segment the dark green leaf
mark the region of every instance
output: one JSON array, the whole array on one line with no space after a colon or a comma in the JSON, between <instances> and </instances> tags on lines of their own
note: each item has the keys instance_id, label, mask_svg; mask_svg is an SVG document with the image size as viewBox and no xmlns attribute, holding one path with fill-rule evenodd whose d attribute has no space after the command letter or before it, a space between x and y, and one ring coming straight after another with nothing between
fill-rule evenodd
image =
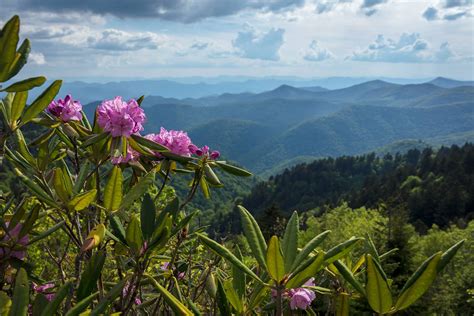
<instances>
[{"instance_id":1,"label":"dark green leaf","mask_svg":"<svg viewBox=\"0 0 474 316\"><path fill-rule=\"evenodd\" d=\"M249 244L251 250L253 254L260 266L266 269L266 262L265 257L267 246L265 240L261 231L256 221L249 211L242 206L238 206L240 212L243 228L244 234Z\"/></svg>"},{"instance_id":2,"label":"dark green leaf","mask_svg":"<svg viewBox=\"0 0 474 316\"><path fill-rule=\"evenodd\" d=\"M151 237L155 229L155 221L156 211L154 201L148 193L144 197L141 206L141 214L140 212L141 220L141 229L144 237L147 241Z\"/></svg>"},{"instance_id":3,"label":"dark green leaf","mask_svg":"<svg viewBox=\"0 0 474 316\"><path fill-rule=\"evenodd\" d=\"M28 312L29 298L29 284L28 280L27 273L24 268L20 268L17 273L15 283L12 300L12 306L9 313L9 316L26 316Z\"/></svg>"},{"instance_id":4,"label":"dark green leaf","mask_svg":"<svg viewBox=\"0 0 474 316\"><path fill-rule=\"evenodd\" d=\"M91 258L88 262L81 276L79 286L76 292L78 302L79 301L87 297L96 290L97 286L97 281L102 271L105 262L106 256L104 251L98 251L93 254Z\"/></svg>"},{"instance_id":5,"label":"dark green leaf","mask_svg":"<svg viewBox=\"0 0 474 316\"><path fill-rule=\"evenodd\" d=\"M62 83L60 80L56 80L39 96L33 102L29 107L27 107L22 117L22 125L37 117L53 100L59 91Z\"/></svg>"},{"instance_id":6,"label":"dark green leaf","mask_svg":"<svg viewBox=\"0 0 474 316\"><path fill-rule=\"evenodd\" d=\"M33 89L34 88L43 85L46 80L46 78L42 76L38 77L29 78L15 83L14 83L10 85L6 88L1 91L12 92L21 92Z\"/></svg>"},{"instance_id":7,"label":"dark green leaf","mask_svg":"<svg viewBox=\"0 0 474 316\"><path fill-rule=\"evenodd\" d=\"M289 272L297 255L299 226L299 220L298 215L296 211L294 211L287 224L286 227L282 242L282 250L284 258L285 264L285 271Z\"/></svg>"},{"instance_id":8,"label":"dark green leaf","mask_svg":"<svg viewBox=\"0 0 474 316\"><path fill-rule=\"evenodd\" d=\"M252 176L252 173L249 172L241 168L227 164L225 161L216 161L216 164L223 170L231 174L236 176L247 177Z\"/></svg>"}]
</instances>

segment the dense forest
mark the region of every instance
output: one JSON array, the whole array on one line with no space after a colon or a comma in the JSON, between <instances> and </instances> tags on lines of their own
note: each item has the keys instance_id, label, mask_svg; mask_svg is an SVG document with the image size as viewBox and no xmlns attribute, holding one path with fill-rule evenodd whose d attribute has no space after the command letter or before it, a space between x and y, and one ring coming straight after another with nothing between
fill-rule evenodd
<instances>
[{"instance_id":1,"label":"dense forest","mask_svg":"<svg viewBox=\"0 0 474 316\"><path fill-rule=\"evenodd\" d=\"M243 204L253 211L256 216L266 221L276 217L287 218L294 209L303 212L314 209L321 214L327 209L339 205L345 200L353 208L363 207L394 209L405 212L411 222L420 230L425 230L433 224L444 227L452 223L472 219L474 212L474 144L466 144L461 147L454 145L450 147L442 147L436 151L430 148L422 150L413 149L404 154L378 156L372 153L360 156L346 156L316 160L311 163L300 164L278 175L270 177L268 181L258 183L252 190L251 194L244 199Z\"/></svg>"}]
</instances>

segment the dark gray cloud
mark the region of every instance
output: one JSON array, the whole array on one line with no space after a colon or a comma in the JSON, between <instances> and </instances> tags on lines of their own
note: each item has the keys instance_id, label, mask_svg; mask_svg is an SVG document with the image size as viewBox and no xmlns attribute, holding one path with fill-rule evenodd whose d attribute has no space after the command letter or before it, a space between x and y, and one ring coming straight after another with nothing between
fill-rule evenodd
<instances>
[{"instance_id":1,"label":"dark gray cloud","mask_svg":"<svg viewBox=\"0 0 474 316\"><path fill-rule=\"evenodd\" d=\"M466 7L474 5L472 0L444 0L442 4L444 8L451 8Z\"/></svg>"},{"instance_id":2,"label":"dark gray cloud","mask_svg":"<svg viewBox=\"0 0 474 316\"><path fill-rule=\"evenodd\" d=\"M361 8L371 8L373 7L381 4L387 2L387 0L364 0L362 4L361 3Z\"/></svg>"},{"instance_id":3,"label":"dark gray cloud","mask_svg":"<svg viewBox=\"0 0 474 316\"><path fill-rule=\"evenodd\" d=\"M230 1L222 0L119 0L112 1L96 0L63 1L65 0L18 0L15 4L16 9L34 11L59 12L88 12L100 15L112 15L121 18L126 18L145 17L184 22L193 22L210 17L218 17L231 15L248 9L264 11L272 11L277 12L281 10L294 8L304 4L305 0L234 0Z\"/></svg>"},{"instance_id":4,"label":"dark gray cloud","mask_svg":"<svg viewBox=\"0 0 474 316\"><path fill-rule=\"evenodd\" d=\"M239 32L237 38L232 43L234 48L241 57L253 59L269 60L276 61L280 59L279 52L280 47L283 45L284 41L283 37L285 30L280 28L273 28L265 33L257 33L255 29L248 27L246 31Z\"/></svg>"},{"instance_id":5,"label":"dark gray cloud","mask_svg":"<svg viewBox=\"0 0 474 316\"><path fill-rule=\"evenodd\" d=\"M350 3L354 0L320 0L316 2L316 11L319 15L320 14L331 11L332 10L338 6L342 4L345 4Z\"/></svg>"},{"instance_id":6,"label":"dark gray cloud","mask_svg":"<svg viewBox=\"0 0 474 316\"><path fill-rule=\"evenodd\" d=\"M62 26L51 26L49 27L41 27L31 28L27 29L24 33L24 35L30 38L38 39L42 40L58 38L70 35L74 33L74 29L72 27Z\"/></svg>"}]
</instances>

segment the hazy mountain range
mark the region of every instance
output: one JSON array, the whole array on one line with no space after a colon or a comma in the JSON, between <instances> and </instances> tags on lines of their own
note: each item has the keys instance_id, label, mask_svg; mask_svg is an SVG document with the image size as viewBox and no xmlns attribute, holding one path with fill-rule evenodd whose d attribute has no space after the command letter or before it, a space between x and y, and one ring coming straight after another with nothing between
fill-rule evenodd
<instances>
[{"instance_id":1,"label":"hazy mountain range","mask_svg":"<svg viewBox=\"0 0 474 316\"><path fill-rule=\"evenodd\" d=\"M286 84L281 85L275 89L258 93L227 93L197 98L172 98L160 96L148 96L143 103L147 114L146 132L157 131L161 125L170 129L186 129L196 144L207 144L220 151L226 156L259 173L318 157L358 154L382 148L396 147L397 142L409 140L419 140L429 144L442 144L461 143L474 140L474 82L453 80L445 78L437 78L428 82L413 84L399 84L378 80L367 81L344 88L331 90L318 86L308 86L296 87ZM91 113L99 101L85 105L86 112Z\"/></svg>"}]
</instances>

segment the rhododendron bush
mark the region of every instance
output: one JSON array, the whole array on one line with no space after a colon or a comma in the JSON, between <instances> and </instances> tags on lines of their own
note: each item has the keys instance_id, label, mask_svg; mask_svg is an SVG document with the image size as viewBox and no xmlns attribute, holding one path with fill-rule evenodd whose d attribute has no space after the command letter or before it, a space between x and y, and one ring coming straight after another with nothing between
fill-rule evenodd
<instances>
[{"instance_id":1,"label":"rhododendron bush","mask_svg":"<svg viewBox=\"0 0 474 316\"><path fill-rule=\"evenodd\" d=\"M390 277L384 272L384 262L396 249L383 254L378 252L369 236L354 237L329 249L322 249L320 245L331 231L321 232L304 245L299 242L299 218L295 211L281 235L266 240L253 216L243 206L239 206L244 242L214 240L193 219L197 213L189 204L199 191L208 198L223 185L216 170L240 177L252 176L249 172L222 160L219 151L202 144L195 144L185 131L168 130L164 127L149 134L144 131L146 112L139 106L144 97L127 100L119 96L104 101L97 107L94 117L87 117L73 94L57 97L62 81L54 81L34 100L28 100L28 91L45 83L45 77L35 77L12 83L12 79L27 62L30 45L27 39L19 46L19 17L13 17L0 32L0 78L2 98L0 108L2 122L1 157L13 170L26 189L22 197L7 193L0 201L0 315L95 315L119 313L123 315L186 315L315 314L315 307L326 306L330 313L348 316L351 302L356 301L366 310L381 314L392 314L405 309L423 295L441 269L446 266L461 245L462 241L444 252L436 253L424 262L399 293L392 293ZM188 194L180 199L170 189L170 180L183 174L192 175ZM41 134L35 139L25 138L23 132L33 125L40 126ZM351 250L362 245L367 250L360 258L354 258ZM40 255L34 255L33 249L40 249Z\"/></svg>"}]
</instances>

